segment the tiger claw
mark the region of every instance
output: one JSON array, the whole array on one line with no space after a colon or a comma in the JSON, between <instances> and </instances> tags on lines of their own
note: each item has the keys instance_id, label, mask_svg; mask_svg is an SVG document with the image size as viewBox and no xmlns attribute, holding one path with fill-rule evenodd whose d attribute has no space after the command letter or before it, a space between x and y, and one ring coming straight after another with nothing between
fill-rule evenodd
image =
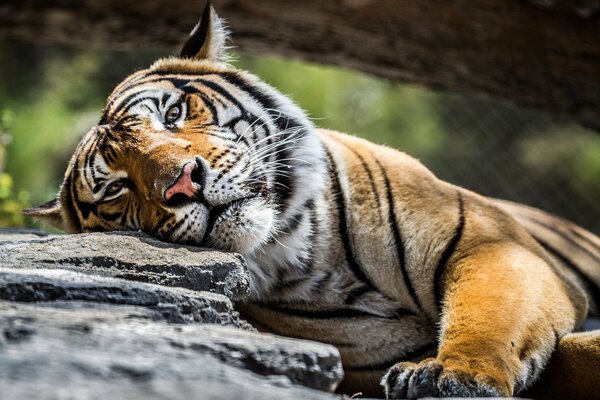
<instances>
[{"instance_id":1,"label":"tiger claw","mask_svg":"<svg viewBox=\"0 0 600 400\"><path fill-rule=\"evenodd\" d=\"M381 381L386 393L386 399L411 399L427 397L502 397L512 395L507 387L499 381L488 375L455 367L449 368L439 361L429 359L417 364L410 362L400 362L390 368Z\"/></svg>"}]
</instances>

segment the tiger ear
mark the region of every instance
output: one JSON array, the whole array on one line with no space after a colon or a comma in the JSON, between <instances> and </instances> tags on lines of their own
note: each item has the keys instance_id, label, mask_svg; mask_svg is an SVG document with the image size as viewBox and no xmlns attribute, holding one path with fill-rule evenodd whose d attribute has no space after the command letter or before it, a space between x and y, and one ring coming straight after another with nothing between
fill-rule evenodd
<instances>
[{"instance_id":1,"label":"tiger ear","mask_svg":"<svg viewBox=\"0 0 600 400\"><path fill-rule=\"evenodd\" d=\"M58 198L55 199L39 206L31 208L24 209L23 212L26 215L31 216L43 222L62 230L67 230L66 225L64 222L62 215L62 207L60 202Z\"/></svg>"},{"instance_id":2,"label":"tiger ear","mask_svg":"<svg viewBox=\"0 0 600 400\"><path fill-rule=\"evenodd\" d=\"M222 20L216 13L209 0L206 5L201 19L191 32L180 53L180 58L190 58L203 59L215 62L222 62L225 57L226 43L228 36L228 32Z\"/></svg>"}]
</instances>

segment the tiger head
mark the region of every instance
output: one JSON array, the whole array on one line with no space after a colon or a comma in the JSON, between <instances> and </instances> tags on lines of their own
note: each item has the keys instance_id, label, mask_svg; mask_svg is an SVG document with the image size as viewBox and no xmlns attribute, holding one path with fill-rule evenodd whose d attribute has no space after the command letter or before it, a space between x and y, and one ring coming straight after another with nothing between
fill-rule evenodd
<instances>
[{"instance_id":1,"label":"tiger head","mask_svg":"<svg viewBox=\"0 0 600 400\"><path fill-rule=\"evenodd\" d=\"M295 215L294 206L322 186L315 171L324 168L324 155L311 123L300 109L284 96L248 72L236 69L225 63L226 28L209 4L200 21L192 31L179 56L160 60L148 68L132 74L119 84L108 98L100 122L84 136L71 159L58 195L52 202L24 211L68 232L123 230L141 230L168 242L198 245L251 254L275 239L287 219Z\"/></svg>"}]
</instances>

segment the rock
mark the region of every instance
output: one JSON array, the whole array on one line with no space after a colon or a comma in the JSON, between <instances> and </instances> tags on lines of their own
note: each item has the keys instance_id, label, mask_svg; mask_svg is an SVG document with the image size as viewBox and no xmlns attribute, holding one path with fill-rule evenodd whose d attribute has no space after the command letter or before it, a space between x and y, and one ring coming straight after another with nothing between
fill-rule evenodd
<instances>
[{"instance_id":1,"label":"rock","mask_svg":"<svg viewBox=\"0 0 600 400\"><path fill-rule=\"evenodd\" d=\"M40 238L47 237L49 233L33 229L3 228L5 229L0 229L0 246L4 243L11 242L19 242L27 240L35 240Z\"/></svg>"},{"instance_id":2,"label":"rock","mask_svg":"<svg viewBox=\"0 0 600 400\"><path fill-rule=\"evenodd\" d=\"M249 278L243 258L239 254L202 249L197 247L168 244L140 232L91 233L76 235L44 235L38 231L0 230L0 267L23 268L61 268L90 274L108 276L183 288L222 294L237 301L249 294Z\"/></svg>"},{"instance_id":3,"label":"rock","mask_svg":"<svg viewBox=\"0 0 600 400\"><path fill-rule=\"evenodd\" d=\"M2 398L55 399L188 399L335 399L335 396L295 384L297 383L324 389L331 389L341 377L342 372L337 350L330 346L237 330L233 328L210 325L177 325L149 319L144 307L78 301L37 304L10 303L3 300L0 304L0 383Z\"/></svg>"},{"instance_id":4,"label":"rock","mask_svg":"<svg viewBox=\"0 0 600 400\"><path fill-rule=\"evenodd\" d=\"M238 299L247 295L249 284L244 262L240 255L166 244L140 233L104 233L73 235L47 235L34 231L0 230L0 398L59 399L83 398L88 399L173 399L188 398L211 399L336 399L334 395L323 392L333 390L343 377L339 352L333 346L258 333L246 322L240 319L229 298Z\"/></svg>"},{"instance_id":5,"label":"rock","mask_svg":"<svg viewBox=\"0 0 600 400\"><path fill-rule=\"evenodd\" d=\"M97 276L59 269L17 269L0 267L0 299L16 302L42 302L68 300L74 300L103 303L129 305L145 307L154 319L178 323L190 323L197 322L230 325L244 329L254 330L249 324L239 319L230 300L222 295L205 292L195 292L187 289L167 287L107 277Z\"/></svg>"},{"instance_id":6,"label":"rock","mask_svg":"<svg viewBox=\"0 0 600 400\"><path fill-rule=\"evenodd\" d=\"M171 344L210 354L224 361L228 364L243 368L264 376L279 375L283 374L293 382L312 388L327 391L333 391L343 375L338 351L332 346L309 341L285 338L272 335L260 334L218 326L212 326L208 329L204 328L201 335L196 335L197 327L186 326L181 329L178 340Z\"/></svg>"}]
</instances>

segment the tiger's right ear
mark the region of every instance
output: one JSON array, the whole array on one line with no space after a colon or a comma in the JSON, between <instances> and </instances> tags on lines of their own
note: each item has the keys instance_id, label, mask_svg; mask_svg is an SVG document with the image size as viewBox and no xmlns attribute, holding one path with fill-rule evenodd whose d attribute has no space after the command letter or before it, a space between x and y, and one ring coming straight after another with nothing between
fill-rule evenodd
<instances>
[{"instance_id":1,"label":"tiger's right ear","mask_svg":"<svg viewBox=\"0 0 600 400\"><path fill-rule=\"evenodd\" d=\"M67 230L66 226L63 220L62 213L62 207L59 199L55 197L55 199L39 206L31 208L24 209L23 212L26 215L31 216L43 222L62 230Z\"/></svg>"},{"instance_id":2,"label":"tiger's right ear","mask_svg":"<svg viewBox=\"0 0 600 400\"><path fill-rule=\"evenodd\" d=\"M225 60L226 41L228 37L228 32L221 19L216 13L209 0L206 5L201 19L191 32L180 53L180 58L190 58L203 59L214 62L221 62Z\"/></svg>"}]
</instances>

